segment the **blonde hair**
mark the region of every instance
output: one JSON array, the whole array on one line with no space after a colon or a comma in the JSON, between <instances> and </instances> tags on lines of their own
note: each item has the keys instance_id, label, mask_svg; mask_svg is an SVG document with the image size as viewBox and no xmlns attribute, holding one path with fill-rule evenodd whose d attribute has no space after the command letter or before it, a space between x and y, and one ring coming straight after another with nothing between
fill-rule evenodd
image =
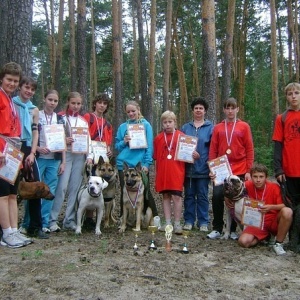
<instances>
[{"instance_id":1,"label":"blonde hair","mask_svg":"<svg viewBox=\"0 0 300 300\"><path fill-rule=\"evenodd\" d=\"M166 119L170 119L174 120L174 121L176 124L177 120L175 113L169 110L168 110L164 112L163 112L160 119L161 119L161 123Z\"/></svg>"},{"instance_id":2,"label":"blonde hair","mask_svg":"<svg viewBox=\"0 0 300 300\"><path fill-rule=\"evenodd\" d=\"M78 92L69 92L67 99L66 110L70 109L69 108L69 101L73 98L79 98L81 99L81 103L83 104L83 100L82 95Z\"/></svg>"},{"instance_id":3,"label":"blonde hair","mask_svg":"<svg viewBox=\"0 0 300 300\"><path fill-rule=\"evenodd\" d=\"M289 83L285 88L285 94L291 90L299 90L300 92L300 84L296 82L291 82L293 83Z\"/></svg>"},{"instance_id":4,"label":"blonde hair","mask_svg":"<svg viewBox=\"0 0 300 300\"><path fill-rule=\"evenodd\" d=\"M138 112L138 119L140 119L144 118L141 112L141 110L140 106L138 102L133 100L128 101L125 105L125 113L126 111L127 106L132 105L130 106L135 106L137 108Z\"/></svg>"}]
</instances>

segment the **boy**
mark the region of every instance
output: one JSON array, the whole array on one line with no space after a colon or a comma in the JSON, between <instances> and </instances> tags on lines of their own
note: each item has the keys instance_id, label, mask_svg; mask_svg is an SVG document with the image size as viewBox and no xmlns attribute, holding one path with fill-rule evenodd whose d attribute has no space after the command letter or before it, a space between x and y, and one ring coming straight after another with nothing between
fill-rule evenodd
<instances>
[{"instance_id":1,"label":"boy","mask_svg":"<svg viewBox=\"0 0 300 300\"><path fill-rule=\"evenodd\" d=\"M295 82L287 85L285 89L286 98L289 105L288 110L282 114L277 116L272 139L274 142L274 166L275 176L278 182L282 182L286 181L288 191L294 203L299 205L300 201L300 158L299 154L300 150L300 84Z\"/></svg>"},{"instance_id":2,"label":"boy","mask_svg":"<svg viewBox=\"0 0 300 300\"><path fill-rule=\"evenodd\" d=\"M267 238L271 234L277 237L272 249L278 255L283 255L287 252L283 248L282 244L291 225L293 212L292 212L291 208L286 207L282 202L280 188L278 184L267 181L268 172L266 166L259 164L254 164L250 171L252 181L246 181L245 184L248 196L253 199L264 201L265 203L261 210L262 213L265 213L263 227L262 229L250 226L246 226L238 240L239 245L246 248L254 246L259 242Z\"/></svg>"},{"instance_id":3,"label":"boy","mask_svg":"<svg viewBox=\"0 0 300 300\"><path fill-rule=\"evenodd\" d=\"M250 176L249 172L254 160L254 150L250 126L245 122L237 119L237 114L239 110L236 99L230 98L224 103L223 110L226 118L220 123L215 126L213 131L209 153L209 160L211 160L226 154L228 158L231 168L233 174L238 176L244 180L250 180ZM224 223L223 219L224 209L224 202L223 185L214 186L213 185L213 192L212 202L213 210L213 231L207 235L207 238L213 239L220 238L223 228ZM230 239L237 239L238 237L235 231L236 227L236 224L233 220L231 227ZM215 174L210 174L211 179L215 179Z\"/></svg>"}]
</instances>

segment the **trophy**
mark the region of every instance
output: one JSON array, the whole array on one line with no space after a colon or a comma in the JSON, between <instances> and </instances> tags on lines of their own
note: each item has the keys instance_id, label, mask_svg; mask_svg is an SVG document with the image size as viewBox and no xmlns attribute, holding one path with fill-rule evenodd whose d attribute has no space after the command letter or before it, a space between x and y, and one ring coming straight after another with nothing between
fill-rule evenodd
<instances>
[{"instance_id":1,"label":"trophy","mask_svg":"<svg viewBox=\"0 0 300 300\"><path fill-rule=\"evenodd\" d=\"M167 241L165 247L166 251L170 252L172 250L171 241L173 229L173 226L169 224L170 225L166 225L165 230L165 236Z\"/></svg>"},{"instance_id":2,"label":"trophy","mask_svg":"<svg viewBox=\"0 0 300 300\"><path fill-rule=\"evenodd\" d=\"M148 249L151 250L156 250L157 248L155 244L154 239L155 232L159 231L158 230L158 227L156 226L148 226L148 231L150 231L152 235L152 239L150 245Z\"/></svg>"},{"instance_id":3,"label":"trophy","mask_svg":"<svg viewBox=\"0 0 300 300\"><path fill-rule=\"evenodd\" d=\"M189 251L187 247L187 241L186 243L187 238L190 233L191 232L187 230L183 230L182 234L183 234L185 241L183 246L182 253L187 254L189 253Z\"/></svg>"},{"instance_id":4,"label":"trophy","mask_svg":"<svg viewBox=\"0 0 300 300\"><path fill-rule=\"evenodd\" d=\"M153 219L154 223L154 227L155 226L159 229L161 226L160 217L159 216L155 216Z\"/></svg>"},{"instance_id":5,"label":"trophy","mask_svg":"<svg viewBox=\"0 0 300 300\"><path fill-rule=\"evenodd\" d=\"M138 250L137 241L138 235L136 232L135 237L135 243L133 247L133 250L136 251Z\"/></svg>"}]
</instances>

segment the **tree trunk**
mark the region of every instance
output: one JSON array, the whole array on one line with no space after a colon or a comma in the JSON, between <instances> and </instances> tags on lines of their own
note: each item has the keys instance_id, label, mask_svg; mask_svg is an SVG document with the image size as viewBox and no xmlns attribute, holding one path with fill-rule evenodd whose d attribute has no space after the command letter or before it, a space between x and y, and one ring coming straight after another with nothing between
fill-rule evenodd
<instances>
[{"instance_id":1,"label":"tree trunk","mask_svg":"<svg viewBox=\"0 0 300 300\"><path fill-rule=\"evenodd\" d=\"M170 72L170 66L171 44L171 32L172 18L172 14L173 0L168 0L167 2L166 23L165 46L164 64L163 71L163 111L166 111L169 107L170 106L169 101L169 94L170 88L169 90Z\"/></svg>"},{"instance_id":2,"label":"tree trunk","mask_svg":"<svg viewBox=\"0 0 300 300\"><path fill-rule=\"evenodd\" d=\"M76 60L75 39L75 9L74 0L68 0L69 6L69 16L70 24L69 22L70 38L70 55L69 53L70 61L70 90L72 91L76 91L77 84L77 80L76 73L77 75L76 64Z\"/></svg>"},{"instance_id":3,"label":"tree trunk","mask_svg":"<svg viewBox=\"0 0 300 300\"><path fill-rule=\"evenodd\" d=\"M78 0L78 7L77 30L77 59L78 81L78 91L82 96L84 105L83 106L83 110L88 110L87 103L87 70L86 47L86 0Z\"/></svg>"},{"instance_id":4,"label":"tree trunk","mask_svg":"<svg viewBox=\"0 0 300 300\"><path fill-rule=\"evenodd\" d=\"M133 61L134 67L133 71L134 83L134 95L135 101L139 101L139 77L138 58L138 46L136 28L136 7L134 1L132 4L132 16L133 36Z\"/></svg>"},{"instance_id":5,"label":"tree trunk","mask_svg":"<svg viewBox=\"0 0 300 300\"><path fill-rule=\"evenodd\" d=\"M216 118L216 82L217 78L216 69L216 55L215 32L215 10L214 6L215 4L213 0L202 0L202 12L203 34L203 85L202 89L204 98L208 101L210 108L207 115L210 120L215 124Z\"/></svg>"},{"instance_id":6,"label":"tree trunk","mask_svg":"<svg viewBox=\"0 0 300 300\"><path fill-rule=\"evenodd\" d=\"M291 81L293 77L293 44L294 26L292 8L292 0L287 0L287 4L288 20L288 63L289 61L288 67L289 81Z\"/></svg>"}]
</instances>

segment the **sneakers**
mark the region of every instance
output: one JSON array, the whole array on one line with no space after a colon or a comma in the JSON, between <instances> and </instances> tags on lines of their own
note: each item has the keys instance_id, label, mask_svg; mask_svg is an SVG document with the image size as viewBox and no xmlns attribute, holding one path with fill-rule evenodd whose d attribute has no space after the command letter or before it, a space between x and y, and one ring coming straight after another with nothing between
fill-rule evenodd
<instances>
[{"instance_id":1,"label":"sneakers","mask_svg":"<svg viewBox=\"0 0 300 300\"><path fill-rule=\"evenodd\" d=\"M40 229L35 229L32 231L28 231L28 236L33 237L35 237L41 239L47 239L49 238L49 234L47 234Z\"/></svg>"},{"instance_id":2,"label":"sneakers","mask_svg":"<svg viewBox=\"0 0 300 300\"><path fill-rule=\"evenodd\" d=\"M19 231L18 231L16 232L15 233L16 237L21 241L23 242L24 246L28 245L32 243L33 243L32 239L31 239L23 234Z\"/></svg>"},{"instance_id":3,"label":"sneakers","mask_svg":"<svg viewBox=\"0 0 300 300\"><path fill-rule=\"evenodd\" d=\"M174 233L180 235L181 235L183 230L181 225L174 225Z\"/></svg>"},{"instance_id":4,"label":"sneakers","mask_svg":"<svg viewBox=\"0 0 300 300\"><path fill-rule=\"evenodd\" d=\"M50 228L50 232L57 232L61 231L61 228L56 224L55 223L54 225L50 226L49 230Z\"/></svg>"},{"instance_id":5,"label":"sneakers","mask_svg":"<svg viewBox=\"0 0 300 300\"><path fill-rule=\"evenodd\" d=\"M268 239L268 244L267 245L271 247L272 246L274 246L276 241L276 237L273 235L271 235L269 241Z\"/></svg>"},{"instance_id":6,"label":"sneakers","mask_svg":"<svg viewBox=\"0 0 300 300\"><path fill-rule=\"evenodd\" d=\"M5 238L3 236L0 243L3 247L4 246L11 248L19 248L25 246L24 242L19 239L16 233L18 232L15 232L10 234Z\"/></svg>"},{"instance_id":7,"label":"sneakers","mask_svg":"<svg viewBox=\"0 0 300 300\"><path fill-rule=\"evenodd\" d=\"M63 229L66 230L70 230L75 231L77 227L75 224L71 225L73 224L69 225L63 225Z\"/></svg>"},{"instance_id":8,"label":"sneakers","mask_svg":"<svg viewBox=\"0 0 300 300\"><path fill-rule=\"evenodd\" d=\"M42 230L44 233L50 233L50 229L46 227L43 227Z\"/></svg>"},{"instance_id":9,"label":"sneakers","mask_svg":"<svg viewBox=\"0 0 300 300\"><path fill-rule=\"evenodd\" d=\"M276 254L277 255L282 255L286 254L286 252L283 248L283 244L281 243L275 243L272 247L274 251Z\"/></svg>"},{"instance_id":10,"label":"sneakers","mask_svg":"<svg viewBox=\"0 0 300 300\"><path fill-rule=\"evenodd\" d=\"M21 226L19 229L19 232L22 234L26 235L27 233L27 228Z\"/></svg>"},{"instance_id":11,"label":"sneakers","mask_svg":"<svg viewBox=\"0 0 300 300\"><path fill-rule=\"evenodd\" d=\"M199 230L202 232L208 232L208 227L205 225L201 225L203 226L200 226Z\"/></svg>"},{"instance_id":12,"label":"sneakers","mask_svg":"<svg viewBox=\"0 0 300 300\"><path fill-rule=\"evenodd\" d=\"M240 237L239 236L236 232L231 232L230 235L230 239L235 240L236 240Z\"/></svg>"},{"instance_id":13,"label":"sneakers","mask_svg":"<svg viewBox=\"0 0 300 300\"><path fill-rule=\"evenodd\" d=\"M219 231L214 230L212 231L208 234L207 233L207 238L212 239L217 239L221 237L221 235Z\"/></svg>"},{"instance_id":14,"label":"sneakers","mask_svg":"<svg viewBox=\"0 0 300 300\"><path fill-rule=\"evenodd\" d=\"M183 230L187 230L188 231L192 230L192 226L193 228L192 224L190 224L186 223L183 227Z\"/></svg>"}]
</instances>

